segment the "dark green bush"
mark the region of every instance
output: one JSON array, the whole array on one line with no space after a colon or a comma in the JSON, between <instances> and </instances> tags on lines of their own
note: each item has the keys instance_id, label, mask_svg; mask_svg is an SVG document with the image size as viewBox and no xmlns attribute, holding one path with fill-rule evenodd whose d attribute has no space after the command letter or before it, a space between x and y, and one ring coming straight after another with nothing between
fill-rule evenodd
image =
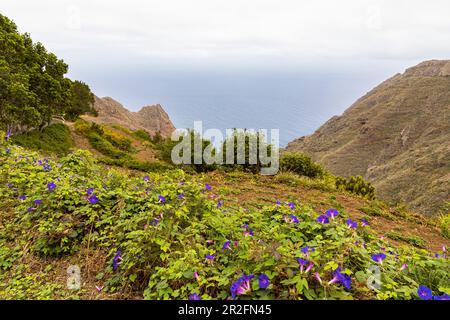
<instances>
[{"instance_id":1,"label":"dark green bush","mask_svg":"<svg viewBox=\"0 0 450 320\"><path fill-rule=\"evenodd\" d=\"M352 176L348 178L340 177L338 176L335 183L337 188L343 190L362 196L370 200L375 199L375 189L370 182L366 181L360 176Z\"/></svg>"},{"instance_id":2,"label":"dark green bush","mask_svg":"<svg viewBox=\"0 0 450 320\"><path fill-rule=\"evenodd\" d=\"M42 151L47 154L54 154L63 155L69 153L74 144L69 128L65 125L61 123L56 123L44 128L42 131L37 130L22 134L13 136L12 140L17 144L25 148Z\"/></svg>"},{"instance_id":3,"label":"dark green bush","mask_svg":"<svg viewBox=\"0 0 450 320\"><path fill-rule=\"evenodd\" d=\"M296 152L289 152L282 155L280 162L280 169L283 171L287 171L295 173L299 175L306 176L312 178L316 178L324 176L325 170L318 164L312 161L310 157L302 153Z\"/></svg>"}]
</instances>

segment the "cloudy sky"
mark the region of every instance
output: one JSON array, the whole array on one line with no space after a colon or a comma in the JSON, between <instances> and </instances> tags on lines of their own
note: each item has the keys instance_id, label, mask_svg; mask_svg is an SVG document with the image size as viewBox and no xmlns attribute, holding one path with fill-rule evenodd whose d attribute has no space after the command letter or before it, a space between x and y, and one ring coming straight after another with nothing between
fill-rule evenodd
<instances>
[{"instance_id":1,"label":"cloudy sky","mask_svg":"<svg viewBox=\"0 0 450 320\"><path fill-rule=\"evenodd\" d=\"M185 85L186 90L192 90L192 75L206 74L201 83L205 87L215 77L238 73L253 74L252 82L260 74L281 73L326 75L341 74L348 82L336 81L352 89L342 100L342 108L382 80L423 60L450 58L450 1L446 0L188 0L129 0L125 1L103 0L0 0L0 12L17 22L21 32L29 32L34 40L42 42L50 50L70 64L70 77L85 80L100 95L112 95L133 109L146 103L165 102L163 97L175 95L172 91ZM153 89L143 93L142 82L152 85Z\"/></svg>"}]
</instances>

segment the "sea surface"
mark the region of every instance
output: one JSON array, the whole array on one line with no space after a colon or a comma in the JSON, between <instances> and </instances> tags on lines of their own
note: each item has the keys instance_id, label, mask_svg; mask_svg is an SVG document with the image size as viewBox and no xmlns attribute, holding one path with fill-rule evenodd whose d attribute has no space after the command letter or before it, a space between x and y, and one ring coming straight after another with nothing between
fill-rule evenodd
<instances>
[{"instance_id":1,"label":"sea surface","mask_svg":"<svg viewBox=\"0 0 450 320\"><path fill-rule=\"evenodd\" d=\"M135 70L135 72L128 70L125 77L107 77L93 79L90 83L99 84L92 89L100 96L110 96L117 100L130 110L136 111L145 105L160 103L167 112L176 128L193 128L195 121L202 121L204 130L212 128L221 129L224 135L226 128L264 129L280 129L280 146L284 147L290 141L301 136L311 134L332 116L342 114L350 105L384 79L386 75L353 72L346 73L269 72L248 72L244 73L234 72L156 72Z\"/></svg>"}]
</instances>

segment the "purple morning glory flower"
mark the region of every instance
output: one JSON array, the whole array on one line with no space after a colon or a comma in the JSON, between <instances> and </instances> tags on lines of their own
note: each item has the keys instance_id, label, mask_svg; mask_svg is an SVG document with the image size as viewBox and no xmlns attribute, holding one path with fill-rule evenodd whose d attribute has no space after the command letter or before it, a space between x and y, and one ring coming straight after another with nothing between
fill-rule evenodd
<instances>
[{"instance_id":1,"label":"purple morning glory flower","mask_svg":"<svg viewBox=\"0 0 450 320\"><path fill-rule=\"evenodd\" d=\"M7 148L6 151L7 154L10 154L10 148Z\"/></svg>"},{"instance_id":2,"label":"purple morning glory flower","mask_svg":"<svg viewBox=\"0 0 450 320\"><path fill-rule=\"evenodd\" d=\"M315 275L314 276L320 284L322 284L322 280L318 272L317 272L313 274Z\"/></svg>"},{"instance_id":3,"label":"purple morning glory flower","mask_svg":"<svg viewBox=\"0 0 450 320\"><path fill-rule=\"evenodd\" d=\"M205 185L205 190L209 191L213 189L212 188L207 182Z\"/></svg>"},{"instance_id":4,"label":"purple morning glory flower","mask_svg":"<svg viewBox=\"0 0 450 320\"><path fill-rule=\"evenodd\" d=\"M314 263L310 262L310 263L305 271L305 273L307 273L314 267Z\"/></svg>"},{"instance_id":5,"label":"purple morning glory flower","mask_svg":"<svg viewBox=\"0 0 450 320\"><path fill-rule=\"evenodd\" d=\"M248 229L248 230L244 232L244 236L253 236L253 229L252 228Z\"/></svg>"},{"instance_id":6,"label":"purple morning glory flower","mask_svg":"<svg viewBox=\"0 0 450 320\"><path fill-rule=\"evenodd\" d=\"M288 205L293 211L296 207L294 203L293 202L289 202Z\"/></svg>"},{"instance_id":7,"label":"purple morning glory flower","mask_svg":"<svg viewBox=\"0 0 450 320\"><path fill-rule=\"evenodd\" d=\"M262 274L258 277L258 281L260 289L266 289L268 287L269 283L269 279L267 275L266 274Z\"/></svg>"},{"instance_id":8,"label":"purple morning glory flower","mask_svg":"<svg viewBox=\"0 0 450 320\"><path fill-rule=\"evenodd\" d=\"M282 203L279 201L276 202L277 205L281 205Z\"/></svg>"},{"instance_id":9,"label":"purple morning glory flower","mask_svg":"<svg viewBox=\"0 0 450 320\"><path fill-rule=\"evenodd\" d=\"M159 202L164 203L166 202L166 198L164 196L160 195L158 196Z\"/></svg>"},{"instance_id":10,"label":"purple morning glory flower","mask_svg":"<svg viewBox=\"0 0 450 320\"><path fill-rule=\"evenodd\" d=\"M116 271L118 267L122 262L121 252L119 249L113 259L113 270Z\"/></svg>"},{"instance_id":11,"label":"purple morning glory flower","mask_svg":"<svg viewBox=\"0 0 450 320\"><path fill-rule=\"evenodd\" d=\"M434 300L446 300L446 301L450 300L450 296L449 294L445 294L445 292L443 295L439 296L434 296Z\"/></svg>"},{"instance_id":12,"label":"purple morning glory flower","mask_svg":"<svg viewBox=\"0 0 450 320\"><path fill-rule=\"evenodd\" d=\"M318 222L322 224L328 224L329 222L329 220L327 216L325 215L321 215L315 220Z\"/></svg>"},{"instance_id":13,"label":"purple morning glory flower","mask_svg":"<svg viewBox=\"0 0 450 320\"><path fill-rule=\"evenodd\" d=\"M422 300L431 300L433 296L432 293L431 289L423 285L420 285L417 292L419 296Z\"/></svg>"},{"instance_id":14,"label":"purple morning glory flower","mask_svg":"<svg viewBox=\"0 0 450 320\"><path fill-rule=\"evenodd\" d=\"M218 200L217 207L218 208L222 207L224 203L224 201L222 200Z\"/></svg>"},{"instance_id":15,"label":"purple morning glory flower","mask_svg":"<svg viewBox=\"0 0 450 320\"><path fill-rule=\"evenodd\" d=\"M143 180L145 181L149 181L150 180L149 176L144 176Z\"/></svg>"},{"instance_id":16,"label":"purple morning glory flower","mask_svg":"<svg viewBox=\"0 0 450 320\"><path fill-rule=\"evenodd\" d=\"M205 258L206 260L213 261L216 256L216 254L212 254L214 255L206 255Z\"/></svg>"},{"instance_id":17,"label":"purple morning glory flower","mask_svg":"<svg viewBox=\"0 0 450 320\"><path fill-rule=\"evenodd\" d=\"M56 185L54 182L51 182L47 184L47 188L48 190L52 190L56 189L57 186Z\"/></svg>"},{"instance_id":18,"label":"purple morning glory flower","mask_svg":"<svg viewBox=\"0 0 450 320\"><path fill-rule=\"evenodd\" d=\"M408 267L409 266L405 263L403 263L399 270L401 271L407 269Z\"/></svg>"},{"instance_id":19,"label":"purple morning glory flower","mask_svg":"<svg viewBox=\"0 0 450 320\"><path fill-rule=\"evenodd\" d=\"M184 194L185 193L182 193L178 195L178 199L184 200L185 199Z\"/></svg>"},{"instance_id":20,"label":"purple morning glory flower","mask_svg":"<svg viewBox=\"0 0 450 320\"><path fill-rule=\"evenodd\" d=\"M42 200L41 200L37 199L39 200L34 200L34 204L38 206L39 205L42 203Z\"/></svg>"},{"instance_id":21,"label":"purple morning glory flower","mask_svg":"<svg viewBox=\"0 0 450 320\"><path fill-rule=\"evenodd\" d=\"M201 300L200 296L196 293L189 295L188 300L192 300L193 301L197 300Z\"/></svg>"},{"instance_id":22,"label":"purple morning glory flower","mask_svg":"<svg viewBox=\"0 0 450 320\"><path fill-rule=\"evenodd\" d=\"M299 219L294 215L290 215L289 217L290 219L288 220L292 223L298 224L299 223Z\"/></svg>"},{"instance_id":23,"label":"purple morning glory flower","mask_svg":"<svg viewBox=\"0 0 450 320\"><path fill-rule=\"evenodd\" d=\"M237 295L243 295L249 293L251 290L250 280L255 276L253 275L243 275L236 281L232 284L230 289L232 298L235 299Z\"/></svg>"},{"instance_id":24,"label":"purple morning glory flower","mask_svg":"<svg viewBox=\"0 0 450 320\"><path fill-rule=\"evenodd\" d=\"M97 204L99 200L95 195L91 195L88 199L88 201L92 204Z\"/></svg>"},{"instance_id":25,"label":"purple morning glory flower","mask_svg":"<svg viewBox=\"0 0 450 320\"><path fill-rule=\"evenodd\" d=\"M91 196L94 190L93 188L90 188L86 190L86 192L87 196Z\"/></svg>"},{"instance_id":26,"label":"purple morning glory flower","mask_svg":"<svg viewBox=\"0 0 450 320\"><path fill-rule=\"evenodd\" d=\"M23 201L26 200L26 196L24 195L20 196L19 199Z\"/></svg>"},{"instance_id":27,"label":"purple morning glory flower","mask_svg":"<svg viewBox=\"0 0 450 320\"><path fill-rule=\"evenodd\" d=\"M327 210L325 214L329 217L333 219L333 221L335 217L338 216L339 213L338 212L336 209L330 209L328 210Z\"/></svg>"},{"instance_id":28,"label":"purple morning glory flower","mask_svg":"<svg viewBox=\"0 0 450 320\"><path fill-rule=\"evenodd\" d=\"M297 260L299 264L300 272L303 272L304 268L304 266L305 266L310 263L310 261L302 258L298 258Z\"/></svg>"},{"instance_id":29,"label":"purple morning glory flower","mask_svg":"<svg viewBox=\"0 0 450 320\"><path fill-rule=\"evenodd\" d=\"M379 253L377 254L373 254L372 256L372 260L378 263L382 264L382 262L386 257L387 256L383 253Z\"/></svg>"},{"instance_id":30,"label":"purple morning glory flower","mask_svg":"<svg viewBox=\"0 0 450 320\"><path fill-rule=\"evenodd\" d=\"M29 213L33 211L35 209L33 207L29 207L27 210L28 213L29 211Z\"/></svg>"},{"instance_id":31,"label":"purple morning glory flower","mask_svg":"<svg viewBox=\"0 0 450 320\"><path fill-rule=\"evenodd\" d=\"M333 273L333 279L329 281L330 282L327 284L340 283L346 288L349 289L351 289L351 277L345 274L342 274L340 271L340 267L338 267Z\"/></svg>"},{"instance_id":32,"label":"purple morning glory flower","mask_svg":"<svg viewBox=\"0 0 450 320\"><path fill-rule=\"evenodd\" d=\"M350 219L347 219L346 222L347 226L352 229L358 228L357 227L357 223Z\"/></svg>"},{"instance_id":33,"label":"purple morning glory flower","mask_svg":"<svg viewBox=\"0 0 450 320\"><path fill-rule=\"evenodd\" d=\"M361 224L363 227L368 226L370 226L369 222L367 220L363 219L361 219Z\"/></svg>"},{"instance_id":34,"label":"purple morning glory flower","mask_svg":"<svg viewBox=\"0 0 450 320\"><path fill-rule=\"evenodd\" d=\"M305 254L308 255L309 255L310 252L314 252L315 250L314 248L309 246L304 246L306 247L302 247L300 251Z\"/></svg>"},{"instance_id":35,"label":"purple morning glory flower","mask_svg":"<svg viewBox=\"0 0 450 320\"><path fill-rule=\"evenodd\" d=\"M223 243L222 250L231 249L231 241L227 241Z\"/></svg>"}]
</instances>

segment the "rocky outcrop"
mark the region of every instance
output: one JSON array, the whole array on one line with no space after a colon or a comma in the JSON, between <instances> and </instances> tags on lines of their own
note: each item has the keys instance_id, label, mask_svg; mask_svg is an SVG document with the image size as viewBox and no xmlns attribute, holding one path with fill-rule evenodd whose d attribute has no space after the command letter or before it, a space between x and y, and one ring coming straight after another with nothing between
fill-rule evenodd
<instances>
[{"instance_id":1,"label":"rocky outcrop","mask_svg":"<svg viewBox=\"0 0 450 320\"><path fill-rule=\"evenodd\" d=\"M446 201L450 201L450 61L434 60L424 62L387 80L358 100L340 116L333 117L316 131L313 135L297 139L288 144L287 149L305 152L332 172L341 176L360 175L373 182L380 198L391 201L407 203L413 209L426 214L435 214Z\"/></svg>"},{"instance_id":2,"label":"rocky outcrop","mask_svg":"<svg viewBox=\"0 0 450 320\"><path fill-rule=\"evenodd\" d=\"M164 137L169 137L175 128L165 110L159 104L143 107L139 112L132 112L127 109L121 104L112 98L108 97L100 98L95 96L94 108L98 111L98 117L86 117L88 120L104 124L115 124L134 130L142 129L148 131L152 136L158 132Z\"/></svg>"}]
</instances>

